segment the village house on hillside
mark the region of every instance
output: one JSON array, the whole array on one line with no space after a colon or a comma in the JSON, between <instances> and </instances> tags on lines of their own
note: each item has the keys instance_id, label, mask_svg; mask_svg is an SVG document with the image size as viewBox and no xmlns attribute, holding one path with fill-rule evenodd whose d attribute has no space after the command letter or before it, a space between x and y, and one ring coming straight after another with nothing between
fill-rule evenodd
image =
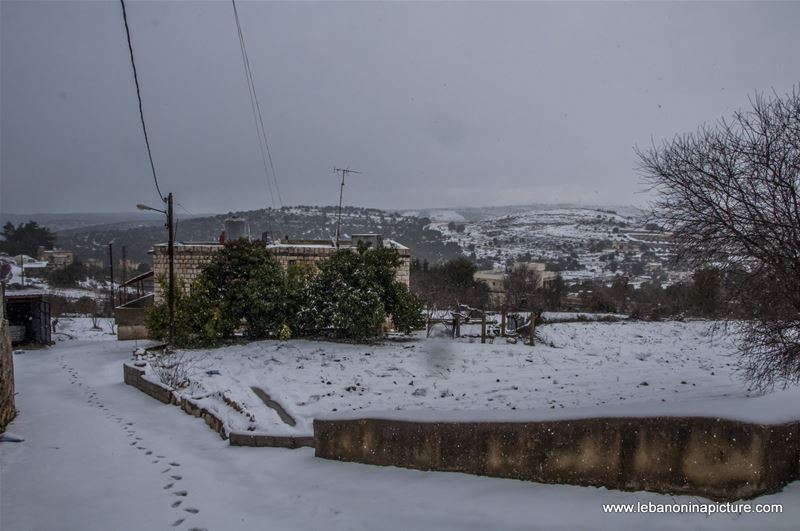
<instances>
[{"instance_id":1,"label":"village house on hillside","mask_svg":"<svg viewBox=\"0 0 800 531\"><path fill-rule=\"evenodd\" d=\"M503 269L493 269L489 270L480 270L475 272L473 276L474 280L483 283L488 287L490 302L493 306L498 307L502 306L506 300L506 279L508 278L509 272ZM535 262L517 262L513 264L511 271L516 272L523 270L536 274L537 288L546 288L551 286L558 276L558 272L547 271L545 263Z\"/></svg>"},{"instance_id":2,"label":"village house on hillside","mask_svg":"<svg viewBox=\"0 0 800 531\"><path fill-rule=\"evenodd\" d=\"M74 252L70 250L54 249L49 250L41 248L38 256L39 260L47 263L49 269L63 269L73 264L75 260Z\"/></svg>"}]
</instances>

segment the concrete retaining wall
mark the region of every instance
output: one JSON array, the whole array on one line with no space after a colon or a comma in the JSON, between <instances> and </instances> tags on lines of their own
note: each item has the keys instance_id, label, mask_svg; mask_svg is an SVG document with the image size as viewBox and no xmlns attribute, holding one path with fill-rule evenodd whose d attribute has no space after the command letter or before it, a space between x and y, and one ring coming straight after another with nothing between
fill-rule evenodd
<instances>
[{"instance_id":1,"label":"concrete retaining wall","mask_svg":"<svg viewBox=\"0 0 800 531\"><path fill-rule=\"evenodd\" d=\"M550 483L597 486L623 490L644 490L664 493L697 495L720 501L743 499L778 490L789 482L800 478L800 423L775 426L758 425L720 419L657 417L653 418L595 418L559 421L498 423L443 423L374 419L342 420L314 420L315 454L323 458L426 470L449 471Z\"/></svg>"},{"instance_id":2,"label":"concrete retaining wall","mask_svg":"<svg viewBox=\"0 0 800 531\"><path fill-rule=\"evenodd\" d=\"M179 397L172 391L163 385L147 380L144 376L144 370L127 364L123 364L123 377L125 383L134 387L165 404L177 405L186 413L204 420L208 426L223 438L228 440L231 446L270 447L277 447L293 449L303 447L313 447L314 437L292 436L276 436L243 432L228 432L222 420L214 414L191 400Z\"/></svg>"},{"instance_id":3,"label":"concrete retaining wall","mask_svg":"<svg viewBox=\"0 0 800 531\"><path fill-rule=\"evenodd\" d=\"M5 308L3 288L0 284L0 434L4 431L7 424L16 417L16 413L14 395L15 391L14 386L14 378L13 359L10 335L9 324L5 317Z\"/></svg>"}]
</instances>

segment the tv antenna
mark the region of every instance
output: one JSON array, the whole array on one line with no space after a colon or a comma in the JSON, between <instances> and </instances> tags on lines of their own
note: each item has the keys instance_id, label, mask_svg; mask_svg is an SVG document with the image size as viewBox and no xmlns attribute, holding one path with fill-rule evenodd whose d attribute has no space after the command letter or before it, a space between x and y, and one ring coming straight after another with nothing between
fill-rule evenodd
<instances>
[{"instance_id":1,"label":"tv antenna","mask_svg":"<svg viewBox=\"0 0 800 531\"><path fill-rule=\"evenodd\" d=\"M336 174L341 174L341 179L339 203L337 221L336 234L335 238L336 242L336 247L339 248L340 233L341 219L342 207L343 189L345 185L345 176L348 174L360 174L363 172L352 170L348 167L343 169L334 167L333 172Z\"/></svg>"}]
</instances>

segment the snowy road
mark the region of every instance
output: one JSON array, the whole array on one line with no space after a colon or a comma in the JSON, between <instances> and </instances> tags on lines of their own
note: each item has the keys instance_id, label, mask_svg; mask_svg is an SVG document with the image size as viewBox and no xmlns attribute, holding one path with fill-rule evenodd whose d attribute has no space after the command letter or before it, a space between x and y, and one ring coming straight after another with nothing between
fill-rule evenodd
<instances>
[{"instance_id":1,"label":"snowy road","mask_svg":"<svg viewBox=\"0 0 800 531\"><path fill-rule=\"evenodd\" d=\"M791 484L781 493L756 500L761 503L784 503L783 515L604 515L601 504L647 502L664 503L702 501L693 498L607 491L603 489L548 485L447 473L433 473L327 461L314 458L312 449L231 448L198 419L187 416L176 407L163 405L121 382L121 362L129 357L134 343L106 341L97 336L95 341L65 341L48 350L28 351L15 357L18 417L7 430L26 439L23 443L0 443L0 528L4 531L31 530L126 530L353 529L642 529L749 529L795 529L800 515L800 481Z\"/></svg>"}]
</instances>

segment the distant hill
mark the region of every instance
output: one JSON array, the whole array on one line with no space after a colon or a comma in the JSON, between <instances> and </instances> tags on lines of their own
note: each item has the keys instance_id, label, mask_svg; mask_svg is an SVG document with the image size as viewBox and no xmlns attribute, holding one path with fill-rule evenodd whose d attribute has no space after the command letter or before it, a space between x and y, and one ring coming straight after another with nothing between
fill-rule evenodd
<instances>
[{"instance_id":1,"label":"distant hill","mask_svg":"<svg viewBox=\"0 0 800 531\"><path fill-rule=\"evenodd\" d=\"M224 226L224 220L231 215L247 219L253 237L261 237L262 233L270 233L277 239L288 235L291 239L329 239L335 234L337 207L296 206L283 208L279 210L266 209L235 212L229 214L199 217L177 216L176 240L186 242L202 242L217 241ZM413 256L433 262L441 262L459 256L463 250L455 243L447 242L440 232L429 227L430 221L426 218L407 216L398 213L359 207L344 207L342 218L342 234L380 233L412 248ZM64 230L57 232L57 246L74 250L81 260L106 257L108 242L113 240L116 250L125 245L129 259L141 262L149 262L148 252L153 244L167 241L162 219L140 223L122 222Z\"/></svg>"},{"instance_id":2,"label":"distant hill","mask_svg":"<svg viewBox=\"0 0 800 531\"><path fill-rule=\"evenodd\" d=\"M162 218L160 214L149 212L128 212L126 213L81 213L75 214L55 213L13 214L3 213L0 217L0 221L4 224L9 221L16 225L33 220L55 232L66 230L78 229L87 227L114 224L124 225L129 224L159 224Z\"/></svg>"},{"instance_id":3,"label":"distant hill","mask_svg":"<svg viewBox=\"0 0 800 531\"><path fill-rule=\"evenodd\" d=\"M658 274L666 282L679 278L680 266L674 262L675 255L670 236L654 224L648 222L644 212L634 207L569 205L534 205L475 207L388 211L358 207L344 207L342 219L342 234L379 233L410 247L414 257L433 263L440 263L462 255L469 257L482 268L503 267L510 261L527 260L547 262L552 270L559 270L567 280L607 279L618 273L625 273L638 282ZM57 231L57 246L75 251L81 260L106 258L108 242L113 240L117 257L125 245L129 259L150 264L148 252L154 244L166 241L163 216L135 214L110 215L62 215L22 216L52 227L66 227ZM335 234L337 207L297 206L191 217L178 211L176 239L183 242L216 242L228 216L242 217L248 221L253 238L268 232L275 239L329 239Z\"/></svg>"}]
</instances>

